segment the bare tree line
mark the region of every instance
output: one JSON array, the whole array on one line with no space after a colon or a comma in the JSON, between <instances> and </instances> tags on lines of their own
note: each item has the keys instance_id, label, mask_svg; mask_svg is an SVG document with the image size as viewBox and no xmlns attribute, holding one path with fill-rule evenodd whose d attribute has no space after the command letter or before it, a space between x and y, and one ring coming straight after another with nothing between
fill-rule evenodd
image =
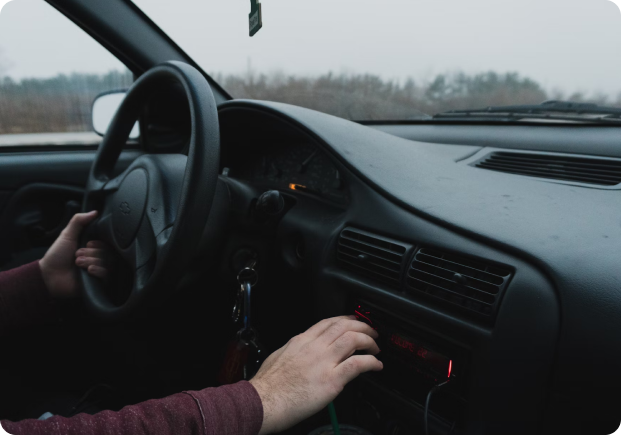
<instances>
[{"instance_id":1,"label":"bare tree line","mask_svg":"<svg viewBox=\"0 0 621 435\"><path fill-rule=\"evenodd\" d=\"M241 75L214 74L214 78L228 91L237 98L246 98L278 101L299 105L353 120L394 120L413 119L425 114L431 115L449 110L487 107L493 105L538 104L550 99L597 103L603 105L621 106L621 95L610 96L603 94L592 96L581 93L566 94L560 91L548 91L535 81L515 73L501 74L492 71L470 75L461 72L438 75L430 82L418 83L412 79L403 81L387 80L375 75L363 74L353 75L343 74L337 75L330 73L316 77L300 77L281 73L263 74L248 73Z\"/></svg>"},{"instance_id":2,"label":"bare tree line","mask_svg":"<svg viewBox=\"0 0 621 435\"><path fill-rule=\"evenodd\" d=\"M14 80L9 77L0 78L0 134L52 132L72 132L91 131L91 106L96 96L102 92L118 89L127 89L133 81L133 75L128 72L112 71L103 75L91 74L77 74L66 75L62 74L51 78Z\"/></svg>"},{"instance_id":3,"label":"bare tree line","mask_svg":"<svg viewBox=\"0 0 621 435\"><path fill-rule=\"evenodd\" d=\"M245 74L213 74L214 78L234 97L278 101L306 107L349 119L358 120L414 119L426 114L433 114L447 110L485 107L489 105L524 104L537 104L549 99L565 99L609 105L621 106L621 96L587 96L578 93L565 95L561 92L548 92L535 81L515 73L500 74L493 72L470 75L464 73L440 74L429 82L419 83L412 79L403 81L389 80L370 74L328 74L304 77L281 73L263 74L249 72ZM130 72L111 71L103 75L83 74L60 75L51 78L14 80L9 77L0 78L0 134L50 132L78 132L91 130L91 108L94 98L102 92L129 87L134 79Z\"/></svg>"}]
</instances>

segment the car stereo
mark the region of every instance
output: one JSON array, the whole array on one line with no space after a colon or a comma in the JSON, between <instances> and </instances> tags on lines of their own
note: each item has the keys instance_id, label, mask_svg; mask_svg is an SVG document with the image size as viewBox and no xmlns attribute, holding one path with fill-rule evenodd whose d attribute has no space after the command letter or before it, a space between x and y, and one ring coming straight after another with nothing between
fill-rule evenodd
<instances>
[{"instance_id":1,"label":"car stereo","mask_svg":"<svg viewBox=\"0 0 621 435\"><path fill-rule=\"evenodd\" d=\"M448 341L410 323L394 314L371 303L355 300L354 313L357 319L368 324L380 334L376 341L381 351L376 357L384 363L384 370L365 374L359 383L357 422L384 433L391 424L406 425L403 427L418 427L427 396L432 387L450 379L450 383L434 399L432 413L449 427L456 421L463 421L463 414L467 400L467 366L469 359L467 349ZM374 412L366 411L372 408Z\"/></svg>"},{"instance_id":2,"label":"car stereo","mask_svg":"<svg viewBox=\"0 0 621 435\"><path fill-rule=\"evenodd\" d=\"M402 332L396 331L390 331L386 331L388 338L387 343L391 351L398 353L412 365L415 366L428 375L437 379L442 379L443 377L450 378L452 370L452 359L438 352L433 351Z\"/></svg>"},{"instance_id":3,"label":"car stereo","mask_svg":"<svg viewBox=\"0 0 621 435\"><path fill-rule=\"evenodd\" d=\"M413 327L401 321L393 315L370 304L362 302L356 302L354 312L357 319L366 323L378 331L379 335L377 342L382 351L378 358L393 367L393 371L398 383L399 374L410 377L414 375L425 379L424 385L442 382L448 379L455 381L463 370L465 360L463 351L450 344L444 343Z\"/></svg>"}]
</instances>

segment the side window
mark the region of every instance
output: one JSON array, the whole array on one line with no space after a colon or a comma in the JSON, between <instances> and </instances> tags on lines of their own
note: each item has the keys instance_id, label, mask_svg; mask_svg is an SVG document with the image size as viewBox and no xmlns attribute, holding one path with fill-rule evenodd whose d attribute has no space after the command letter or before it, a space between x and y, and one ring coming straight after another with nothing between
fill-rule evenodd
<instances>
[{"instance_id":1,"label":"side window","mask_svg":"<svg viewBox=\"0 0 621 435\"><path fill-rule=\"evenodd\" d=\"M120 61L81 29L43 0L13 0L5 5L0 12L0 146L90 144L99 143L101 138L92 131L91 110L94 99L100 93L130 87L134 76Z\"/></svg>"}]
</instances>

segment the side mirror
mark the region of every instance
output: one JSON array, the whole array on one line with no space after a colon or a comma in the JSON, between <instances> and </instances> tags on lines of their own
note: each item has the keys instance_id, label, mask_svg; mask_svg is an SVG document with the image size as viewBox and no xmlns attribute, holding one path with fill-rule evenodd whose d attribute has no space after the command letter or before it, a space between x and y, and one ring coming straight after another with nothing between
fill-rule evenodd
<instances>
[{"instance_id":1,"label":"side mirror","mask_svg":"<svg viewBox=\"0 0 621 435\"><path fill-rule=\"evenodd\" d=\"M107 131L110 124L119 107L126 95L126 91L124 90L103 93L97 96L93 102L92 111L92 123L94 131L103 137ZM129 138L133 140L138 139L140 135L139 125L137 121L130 133Z\"/></svg>"}]
</instances>

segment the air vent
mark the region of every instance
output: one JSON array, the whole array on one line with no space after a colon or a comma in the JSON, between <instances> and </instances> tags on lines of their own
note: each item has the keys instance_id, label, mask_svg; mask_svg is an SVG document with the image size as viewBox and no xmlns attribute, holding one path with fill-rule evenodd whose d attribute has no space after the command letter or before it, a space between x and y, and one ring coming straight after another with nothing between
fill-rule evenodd
<instances>
[{"instance_id":1,"label":"air vent","mask_svg":"<svg viewBox=\"0 0 621 435\"><path fill-rule=\"evenodd\" d=\"M400 281L403 264L404 256L408 249L406 245L376 235L352 228L346 228L341 233L338 241L337 254L338 260L349 269L396 287L400 286Z\"/></svg>"},{"instance_id":2,"label":"air vent","mask_svg":"<svg viewBox=\"0 0 621 435\"><path fill-rule=\"evenodd\" d=\"M421 292L469 310L475 311L490 317L494 312L495 305L498 301L511 276L511 269L471 260L464 257L424 248L417 252L408 272L407 287L409 293L415 295Z\"/></svg>"},{"instance_id":3,"label":"air vent","mask_svg":"<svg viewBox=\"0 0 621 435\"><path fill-rule=\"evenodd\" d=\"M491 170L523 175L604 186L614 186L621 183L621 160L599 158L579 157L545 154L501 152L493 152L484 159L475 164L478 167Z\"/></svg>"}]
</instances>

